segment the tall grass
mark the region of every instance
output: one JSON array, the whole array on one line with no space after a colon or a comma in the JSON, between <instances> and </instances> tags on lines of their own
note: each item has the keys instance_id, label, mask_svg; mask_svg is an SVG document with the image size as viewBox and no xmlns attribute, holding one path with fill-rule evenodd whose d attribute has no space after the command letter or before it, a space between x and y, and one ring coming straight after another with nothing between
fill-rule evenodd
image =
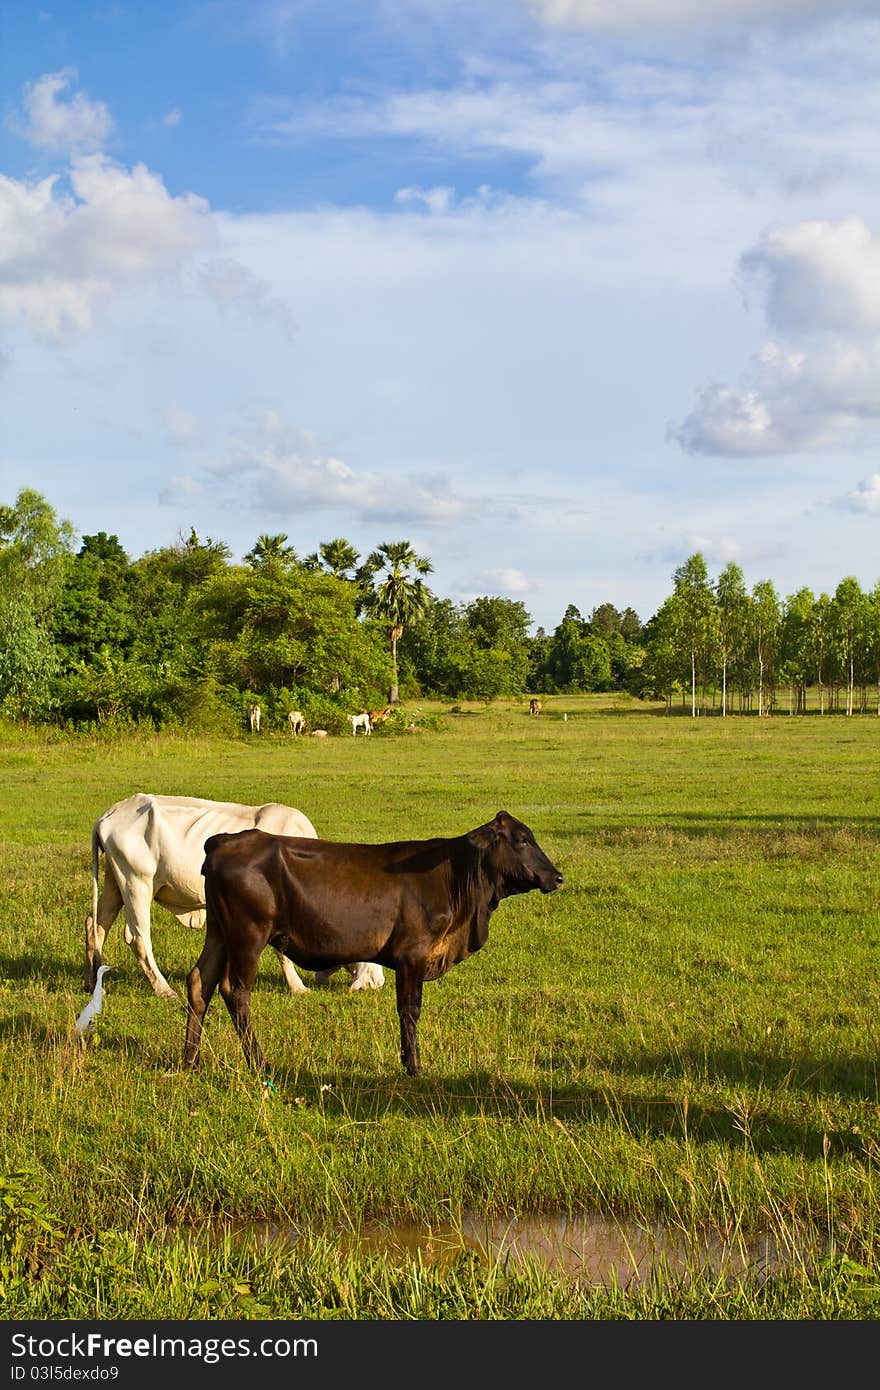
<instances>
[{"instance_id":1,"label":"tall grass","mask_svg":"<svg viewBox=\"0 0 880 1390\"><path fill-rule=\"evenodd\" d=\"M4 1309L12 1316L201 1317L230 1303L241 1317L874 1317L878 1302L878 904L876 864L880 818L875 717L690 718L557 696L535 720L524 703L414 709L443 727L357 739L126 737L61 738L8 729L0 732L0 1073L7 1119L0 1173L25 1173L28 1202L11 1199ZM566 879L559 893L502 902L484 950L425 988L420 1037L425 1076L412 1080L399 1067L394 989L350 995L342 973L326 989L291 998L267 952L254 994L254 1020L277 1090L268 1102L249 1073L219 997L206 1018L203 1073L182 1073L183 1005L154 999L116 925L108 937L109 987L96 1043L84 1048L71 1029L79 1008L91 823L112 801L139 790L298 805L328 838L372 841L464 833L504 808L526 821ZM413 1256L383 1260L344 1241L367 1223L590 1211L664 1227L695 1250L690 1279L600 1290L537 1267L473 1260L436 1268ZM785 1255L783 1275L742 1285L704 1275L699 1264L707 1230L733 1242L765 1232ZM181 994L201 938L154 908L153 943L160 966ZM227 1237L201 1244L183 1233L213 1223L268 1221L309 1235L281 1250Z\"/></svg>"}]
</instances>

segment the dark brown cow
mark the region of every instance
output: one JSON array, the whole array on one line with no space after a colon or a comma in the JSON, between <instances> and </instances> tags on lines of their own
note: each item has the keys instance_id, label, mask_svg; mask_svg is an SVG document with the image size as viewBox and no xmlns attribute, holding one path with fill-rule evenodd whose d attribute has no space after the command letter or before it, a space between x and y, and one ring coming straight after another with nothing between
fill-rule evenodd
<instances>
[{"instance_id":1,"label":"dark brown cow","mask_svg":"<svg viewBox=\"0 0 880 1390\"><path fill-rule=\"evenodd\" d=\"M564 881L537 843L531 830L504 810L494 820L458 837L376 844L347 843L270 834L256 830L213 835L205 843L206 938L202 953L187 978L189 1012L183 1065L197 1065L204 1017L217 984L252 1067L265 1070L267 1063L251 1026L250 1000L260 954L269 944L302 968L323 972L354 961L372 962L395 970L402 1064L411 1076L421 1072L417 1039L423 982L437 979L487 942L490 917L503 898L537 889L549 894Z\"/></svg>"}]
</instances>

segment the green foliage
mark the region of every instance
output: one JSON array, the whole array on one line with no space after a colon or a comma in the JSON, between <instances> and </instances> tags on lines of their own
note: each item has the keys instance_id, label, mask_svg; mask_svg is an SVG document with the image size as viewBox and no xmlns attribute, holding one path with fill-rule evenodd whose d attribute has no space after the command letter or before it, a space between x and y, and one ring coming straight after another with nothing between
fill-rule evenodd
<instances>
[{"instance_id":1,"label":"green foliage","mask_svg":"<svg viewBox=\"0 0 880 1390\"><path fill-rule=\"evenodd\" d=\"M36 1175L26 1169L17 1169L4 1173L0 1172L0 1306L7 1306L27 1281L42 1273L45 1257L62 1234L61 1222L47 1207L40 1190L40 1183Z\"/></svg>"},{"instance_id":2,"label":"green foliage","mask_svg":"<svg viewBox=\"0 0 880 1390\"><path fill-rule=\"evenodd\" d=\"M36 719L46 716L53 703L49 685L59 663L58 651L38 611L32 594L24 591L18 597L0 592L0 711L13 718Z\"/></svg>"}]
</instances>

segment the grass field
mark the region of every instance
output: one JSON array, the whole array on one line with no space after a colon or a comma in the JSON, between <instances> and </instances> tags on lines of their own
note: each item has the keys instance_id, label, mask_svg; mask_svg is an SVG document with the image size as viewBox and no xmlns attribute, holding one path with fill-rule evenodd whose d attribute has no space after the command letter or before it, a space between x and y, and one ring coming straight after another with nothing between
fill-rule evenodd
<instances>
[{"instance_id":1,"label":"grass field","mask_svg":"<svg viewBox=\"0 0 880 1390\"><path fill-rule=\"evenodd\" d=\"M0 1167L0 1307L9 1318L661 1318L875 1318L880 1312L878 1041L880 722L876 716L691 718L628 702L555 697L532 719L525 703L419 705L414 714L442 714L442 729L351 739L129 737L103 740L0 730L0 1075L6 1112ZM374 841L464 833L505 809L527 822L566 880L556 895L529 894L499 905L484 950L425 988L419 1035L425 1076L411 1079L400 1069L394 987L351 995L341 973L327 989L289 998L276 961L266 952L254 994L254 1021L278 1090L268 1103L250 1074L219 996L207 1014L202 1074L182 1073L183 1006L154 998L115 924L104 955L113 968L96 1046L80 1047L72 1023L82 1005L83 923L89 900L89 832L110 803L137 790L297 805L327 838ZM635 1289L591 1287L535 1267L461 1260L441 1269L414 1257L353 1253L336 1238L371 1221L457 1222L466 1211L488 1216L590 1211L670 1228L697 1248L706 1229L731 1240L766 1231L792 1256L781 1276L744 1285L706 1275L695 1256L689 1278ZM160 967L181 994L202 938L154 908L153 944ZM191 1234L264 1219L311 1233L294 1246Z\"/></svg>"}]
</instances>

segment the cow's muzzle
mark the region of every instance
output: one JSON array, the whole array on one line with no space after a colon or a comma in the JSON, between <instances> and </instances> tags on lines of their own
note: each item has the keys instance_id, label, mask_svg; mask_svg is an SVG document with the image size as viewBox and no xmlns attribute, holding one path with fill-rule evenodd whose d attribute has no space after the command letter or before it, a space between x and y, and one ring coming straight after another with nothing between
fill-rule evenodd
<instances>
[{"instance_id":1,"label":"cow's muzzle","mask_svg":"<svg viewBox=\"0 0 880 1390\"><path fill-rule=\"evenodd\" d=\"M540 891L545 894L555 891L564 881L562 873L554 871L549 875L542 878L539 882Z\"/></svg>"}]
</instances>

